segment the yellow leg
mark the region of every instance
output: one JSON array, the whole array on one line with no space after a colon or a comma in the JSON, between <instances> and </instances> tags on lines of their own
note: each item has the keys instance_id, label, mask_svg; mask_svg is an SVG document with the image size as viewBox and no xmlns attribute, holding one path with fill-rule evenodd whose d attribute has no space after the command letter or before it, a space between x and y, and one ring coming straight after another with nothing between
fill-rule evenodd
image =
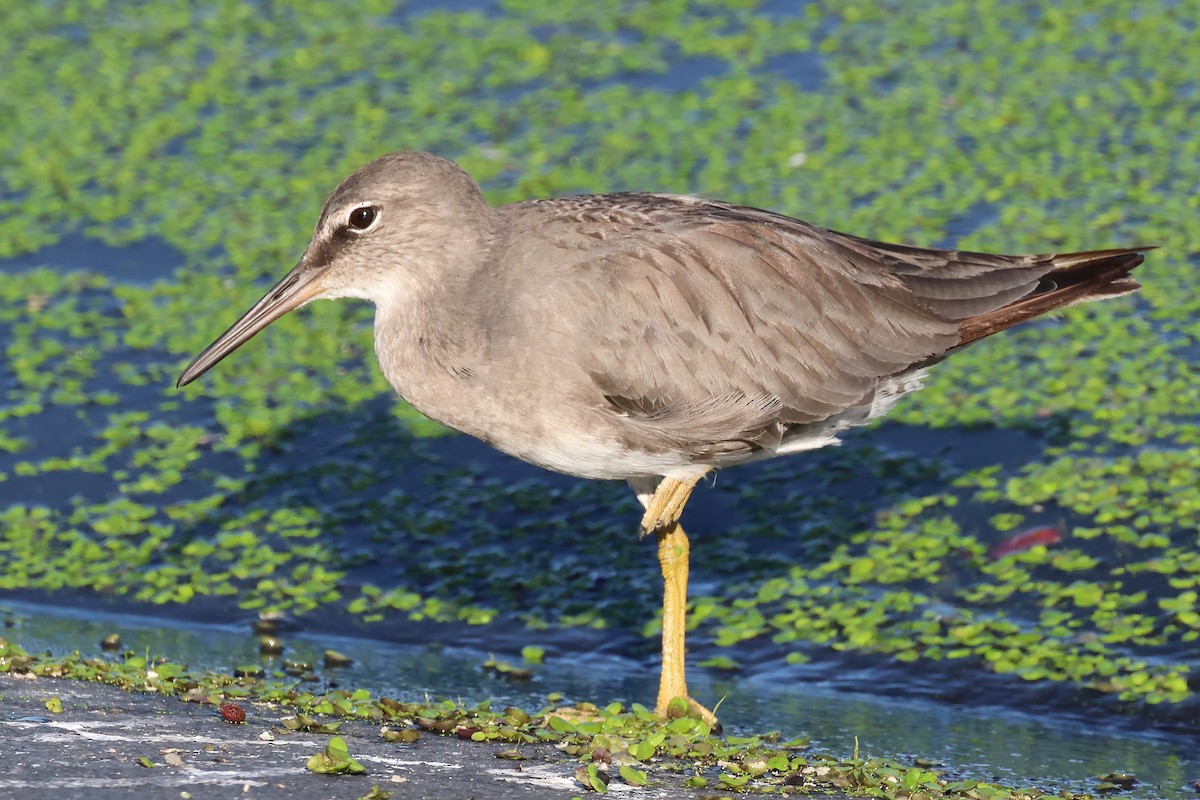
<instances>
[{"instance_id":1,"label":"yellow leg","mask_svg":"<svg viewBox=\"0 0 1200 800\"><path fill-rule=\"evenodd\" d=\"M661 717L668 717L668 707L673 699L684 698L690 713L703 719L716 730L719 724L714 714L689 696L686 683L686 649L685 644L687 587L689 568L689 541L678 520L699 476L687 482L664 477L650 497L639 491L639 496L647 508L641 525L644 533L655 532L658 544L658 555L664 584L662 632L662 666L656 712ZM634 484L635 491L639 490L641 484Z\"/></svg>"}]
</instances>

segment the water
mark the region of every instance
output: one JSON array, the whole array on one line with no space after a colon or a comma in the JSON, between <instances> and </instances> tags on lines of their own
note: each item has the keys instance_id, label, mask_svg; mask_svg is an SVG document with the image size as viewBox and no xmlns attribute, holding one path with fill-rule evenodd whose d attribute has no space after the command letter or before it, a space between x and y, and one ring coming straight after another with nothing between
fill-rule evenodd
<instances>
[{"instance_id":1,"label":"water","mask_svg":"<svg viewBox=\"0 0 1200 800\"><path fill-rule=\"evenodd\" d=\"M33 252L2 260L4 273L17 273L41 267L45 267L66 272L84 270L104 276L115 282L147 285L161 279L169 280L185 260L185 256L165 241L151 237L126 245L109 245L77 233L64 236L58 243Z\"/></svg>"},{"instance_id":2,"label":"water","mask_svg":"<svg viewBox=\"0 0 1200 800\"><path fill-rule=\"evenodd\" d=\"M229 492L221 511L176 524L176 536L163 546L164 559L176 549L240 522L232 519L243 511L315 510L322 532L319 542L359 560L332 568L345 569L349 588L368 582L499 608L502 622L481 629L407 626L406 621L374 629L390 640L340 639L320 632L288 636L289 657L317 662L326 646L349 652L356 664L341 674L347 683L406 698L429 695L537 706L546 691L560 691L575 699L630 701L654 697L658 669L652 657L654 642L633 633L658 602L652 547L636 548L628 524L636 517L624 487L591 488L577 493L578 482L542 473L461 438L413 445L390 421L395 401L383 390L374 401L310 403L311 415L290 421L263 437L262 454L246 458L204 446L181 482L159 495L135 495L163 513L175 504L210 496L218 480L247 478L247 490ZM777 663L787 651L763 638L732 651L695 636L694 657L752 653L763 659L731 679L701 670L692 670L695 693L710 698L726 695L721 715L749 733L778 728L790 734L809 733L816 747L845 757L857 738L864 753L939 759L958 775L1090 792L1095 776L1109 772L1134 772L1143 783L1125 796L1148 799L1195 796L1184 784L1200 774L1193 756L1194 740L1172 728L1136 717L1107 718L1109 712L1044 699L1044 686L982 674L981 668L948 675L945 667L853 664L823 654L823 662L800 668ZM915 454L914 461L946 463L948 472L897 482L885 497L868 468L877 454L854 442L775 467L771 482L757 466L722 475L716 491L704 487L689 507L693 549L693 594L732 592L741 583L769 577L764 560L785 570L872 524L874 514L899 498L944 490L950 476L998 464L1004 478L1044 459L1049 441L1062 432L1049 424L1033 431L1005 424L977 428L889 425L863 433L856 441ZM0 510L27 503L70 514L73 502L101 502L119 495L117 467L136 475L163 454L142 455L141 443L106 462L111 469L85 474L71 469L22 475L8 463L63 458L98 447L110 412L151 411L155 422L223 429L212 416L212 400L185 401L171 389L167 372L182 355L179 343L159 351L121 340L112 357L137 373L156 374L145 386L128 385L106 361L87 379L88 392L113 391L121 401L115 406L47 403L40 413L3 419L1 432L27 440L29 447L15 455L0 452ZM967 179L936 172L937 163L871 138L876 115L849 116L847 110L919 88L933 56L960 51L958 39L949 36L915 58L873 51L862 58L895 62L863 83L862 96L830 97L831 130L816 122L770 129L768 140L793 140L812 166L826 149L834 162L820 173L776 175L783 160L758 167L775 180L807 187L788 209L827 224L850 223L854 211L880 210L871 224L886 228L903 215L888 207L912 178L924 181L919 198L939 196ZM258 661L257 644L243 627L163 621L158 608L110 602L105 609L143 612L143 617L99 613L86 589L59 589L47 602L88 604L85 612L12 603L20 622L18 640L28 648L95 652L100 637L120 629L127 647L148 648L196 667L229 668ZM79 231L87 220L61 218L66 233L57 244L0 263L3 274L20 276L42 265L65 273L84 269L105 276L120 294L103 290L101 317L123 336L129 322L124 306L158 280L185 287L191 277L231 273L231 259L218 248L206 254L180 251L191 246L192 233L173 244L154 236L130 245L109 246ZM661 104L676 94L703 93L736 72L730 60L685 51L683 44L663 45L660 62L607 73L578 87L582 96L616 84L658 92ZM767 57L753 77L787 81L825 116L825 96L842 92L850 75L834 53L819 46L843 22L830 12L814 27L812 46ZM243 255L252 248L282 272L312 221L289 208L287 219L251 217L215 224ZM988 107L978 117L959 121L948 111L932 124L906 107L885 106L929 136L945 127L958 148L982 159L1002 141L1021 141L1020 131L995 133L990 119L1011 98L986 92ZM922 221L935 233L921 240L948 246L1015 224L1009 195L993 202L970 194L958 212ZM511 654L529 639L556 645L530 685L511 685L486 676L478 668L489 650ZM567 601L616 621L606 633L557 628L543 634L523 630L513 620L516 611L558 609ZM232 279L214 304L213 284L196 284L195 308L174 323L205 326L215 335L247 302ZM397 29L435 11L478 11L490 18L506 13L499 0L454 0L452 3L409 1L390 19ZM873 183L854 169L870 146L887 153L887 161L916 167L897 183ZM549 76L489 87L484 74L466 91L522 107L518 101L554 80ZM988 516L1011 508L965 501L953 516L982 540L998 533L988 524ZM1069 74L1044 87L1050 103L1092 98L1092 89L1105 79L1088 75L1081 86ZM369 333L360 327L337 357L346 359L353 380L368 380ZM327 137L340 153L355 133L335 114L328 130L303 117L296 128ZM1051 152L1045 170L1031 170L1039 187L1086 157L1080 153ZM1026 523L1067 526L1089 522L1052 505L1028 513ZM705 160L753 161L740 133L733 145L706 143ZM0 388L15 403L37 393L20 384L10 359L0 359ZM825 506L803 506L808 521L793 521L779 494L822 493ZM349 91L364 74L333 79L301 93L310 102ZM1111 562L1144 557L1105 541L1075 544L1097 558ZM276 209L281 197L302 196L309 206L319 204L319 192L276 186L256 210ZM1161 331L1175 359L1190 364L1197 351L1180 330ZM1117 125L1132 144L1135 131L1160 128L1129 105ZM496 150L534 145L513 132L538 128L519 113L509 134L490 143ZM843 44L872 43L875 32L898 29L906 21L884 18L864 27ZM1093 175L1070 191L1110 202L1106 188L1118 182ZM805 13L806 3L771 0L758 8L781 20ZM404 117L391 128L403 129L387 142L372 141L369 148L408 146L417 126ZM729 130L748 131L748 118L771 119L770 93L745 116L729 120ZM1129 76L1134 84L1157 84L1172 78L1134 63ZM863 188L858 204L828 206L814 187L834 186L834 194L854 197ZM937 91L945 108L971 103L954 82ZM812 520L836 532L815 545L798 541ZM1098 246L1127 237L1108 217L1095 233ZM277 158L280 142L268 140L263 175L285 174ZM188 211L197 188L166 183L181 211ZM273 237L286 226L295 241L261 246L235 234ZM1174 651L1154 654L1194 665L1194 649L1173 640ZM488 189L509 188L510 181L528 177L511 163ZM0 338L29 325L19 312L2 318ZM289 345L280 329L252 346L282 351ZM225 131L210 145L223 159L238 149ZM855 471L857 478L835 486L816 481L824 473ZM320 365L289 361L285 368L324 380ZM1071 218L1034 228L1054 243ZM544 493L551 499L532 509L507 497ZM1168 84L1175 100L1195 96L1194 78L1190 84ZM222 620L237 619L236 597L213 611ZM556 31L604 40L609 35L583 26ZM287 399L274 396L246 403L238 412L264 408ZM581 127L548 132L552 141L575 141ZM237 190L207 200L214 218ZM223 186L238 166L221 165L212 180ZM636 120L608 121L614 132L637 131ZM1018 208L1015 231L1022 232L1019 216L1038 212L1040 200ZM69 355L39 368L46 374L67 369ZM391 492L408 492L410 505L382 503ZM620 29L611 34L625 46L643 34ZM197 151L169 144L163 161ZM378 105L407 108L396 95L383 95ZM1156 283L1171 269L1166 259L1153 265ZM398 530L419 514L427 530ZM32 341L63 335L60 329L39 329ZM1119 452L1115 442L1096 447L1105 459ZM71 339L71 351L86 346L90 332ZM1142 149L1183 151L1184 141ZM1165 532L1184 542L1183 520ZM602 178L619 184L630 176L616 170ZM169 615L207 614L175 605ZM1184 167L1172 166L1180 181L1194 181ZM1153 164L1135 166L1156 182ZM420 644L422 638L450 643L436 648ZM643 160L648 166L667 160L652 153ZM715 190L704 177L694 189ZM207 68L213 59L202 55L196 64ZM600 188L581 179L579 191ZM842 513L860 500L865 510ZM745 534L755 514L760 526ZM827 146L830 131L843 138ZM253 126L253 116L232 127ZM1163 197L1173 194L1163 176ZM201 112L199 127L215 110Z\"/></svg>"},{"instance_id":3,"label":"water","mask_svg":"<svg viewBox=\"0 0 1200 800\"><path fill-rule=\"evenodd\" d=\"M810 735L816 751L849 758L856 744L863 756L931 760L950 776L1079 793L1093 791L1099 775L1116 772L1136 775L1139 785L1119 796L1137 800L1182 800L1196 795L1185 784L1200 776L1200 762L1192 740L1149 730L1121 730L1094 719L1090 724L1006 708L958 706L839 690L827 682L794 682L792 671L760 672L744 679L714 679L702 672L693 676L693 691L703 696L723 696L720 713L733 734L778 730L786 737ZM497 706L541 707L549 691L561 692L567 699L632 702L652 699L657 686L656 667L636 660L596 652L548 659L527 683L511 683L486 674L479 666L493 654L482 648L462 646L432 647L322 634L285 634L286 658L321 665L324 649L336 649L354 660L348 668L324 671L323 677L345 686L403 700L450 698L469 704L490 698ZM230 671L240 665L274 663L259 656L257 639L243 626L174 622L169 627L145 617L8 601L0 608L16 625L6 635L31 652L95 652L101 638L118 631L125 651L165 655L196 670Z\"/></svg>"}]
</instances>

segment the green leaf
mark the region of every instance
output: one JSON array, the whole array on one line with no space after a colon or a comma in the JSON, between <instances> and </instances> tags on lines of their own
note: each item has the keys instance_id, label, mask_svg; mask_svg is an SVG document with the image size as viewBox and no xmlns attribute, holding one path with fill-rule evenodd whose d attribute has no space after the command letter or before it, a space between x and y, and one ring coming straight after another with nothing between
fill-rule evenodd
<instances>
[{"instance_id":1,"label":"green leaf","mask_svg":"<svg viewBox=\"0 0 1200 800\"><path fill-rule=\"evenodd\" d=\"M619 776L626 782L633 785L642 786L647 785L648 778L646 773L627 765L624 765L619 768Z\"/></svg>"}]
</instances>

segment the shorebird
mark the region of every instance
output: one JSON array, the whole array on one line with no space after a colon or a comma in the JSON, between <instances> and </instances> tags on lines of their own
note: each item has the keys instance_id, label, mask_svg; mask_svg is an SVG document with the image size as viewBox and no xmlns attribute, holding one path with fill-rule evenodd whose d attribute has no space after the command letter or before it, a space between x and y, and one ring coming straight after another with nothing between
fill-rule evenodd
<instances>
[{"instance_id":1,"label":"shorebird","mask_svg":"<svg viewBox=\"0 0 1200 800\"><path fill-rule=\"evenodd\" d=\"M842 431L884 415L902 396L919 388L926 369L975 341L1069 304L1121 296L1140 287L1130 276L1148 247L1043 255L1002 255L891 244L852 236L765 210L690 196L648 193L585 195L490 206L471 177L452 162L427 153L401 152L379 157L342 181L325 203L309 245L298 264L185 369L176 385L187 385L279 317L317 298L352 297L375 303L374 344L381 370L397 392L421 413L536 466L584 478L626 480L644 506L640 533L655 536L664 584L661 676L656 709L661 716L682 709L716 723L714 715L688 695L685 674L685 621L689 542L678 520L698 480L715 469L836 444Z\"/></svg>"}]
</instances>

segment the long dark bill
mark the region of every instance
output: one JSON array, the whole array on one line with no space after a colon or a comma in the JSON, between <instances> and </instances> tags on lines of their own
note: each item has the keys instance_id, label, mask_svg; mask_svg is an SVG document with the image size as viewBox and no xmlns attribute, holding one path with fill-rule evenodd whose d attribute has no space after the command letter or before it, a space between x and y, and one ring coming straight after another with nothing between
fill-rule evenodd
<instances>
[{"instance_id":1,"label":"long dark bill","mask_svg":"<svg viewBox=\"0 0 1200 800\"><path fill-rule=\"evenodd\" d=\"M316 280L322 270L313 268L302 261L274 286L239 319L192 361L182 373L176 384L177 388L186 386L253 337L275 320L306 303L320 293L321 288Z\"/></svg>"}]
</instances>

